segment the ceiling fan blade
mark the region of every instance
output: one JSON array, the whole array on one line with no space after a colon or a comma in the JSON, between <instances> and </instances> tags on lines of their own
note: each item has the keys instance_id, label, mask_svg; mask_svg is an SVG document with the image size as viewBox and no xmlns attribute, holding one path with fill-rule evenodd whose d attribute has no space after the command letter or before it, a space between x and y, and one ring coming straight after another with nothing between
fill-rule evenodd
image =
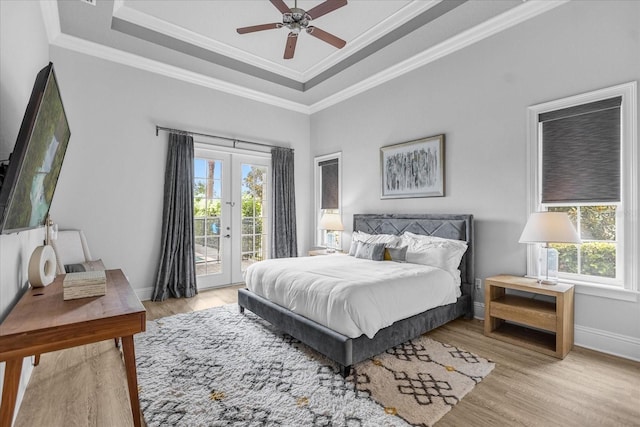
<instances>
[{"instance_id":1,"label":"ceiling fan blade","mask_svg":"<svg viewBox=\"0 0 640 427\"><path fill-rule=\"evenodd\" d=\"M292 32L290 32L288 36L284 54L284 59L289 59L293 58L298 37L298 35Z\"/></svg>"},{"instance_id":2,"label":"ceiling fan blade","mask_svg":"<svg viewBox=\"0 0 640 427\"><path fill-rule=\"evenodd\" d=\"M348 0L328 0L315 7L306 12L313 19L315 19L326 14L346 5Z\"/></svg>"},{"instance_id":3,"label":"ceiling fan blade","mask_svg":"<svg viewBox=\"0 0 640 427\"><path fill-rule=\"evenodd\" d=\"M273 5L283 14L288 13L290 12L290 8L285 4L283 0L270 0Z\"/></svg>"},{"instance_id":4,"label":"ceiling fan blade","mask_svg":"<svg viewBox=\"0 0 640 427\"><path fill-rule=\"evenodd\" d=\"M282 27L282 23L270 23L268 24L264 24L252 26L247 27L237 28L237 32L240 34L244 34L259 31L267 30L272 29L276 29Z\"/></svg>"},{"instance_id":5,"label":"ceiling fan blade","mask_svg":"<svg viewBox=\"0 0 640 427\"><path fill-rule=\"evenodd\" d=\"M325 42L330 44L339 49L345 46L346 42L334 35L320 29L316 27L310 26L307 28L307 32L311 35Z\"/></svg>"}]
</instances>

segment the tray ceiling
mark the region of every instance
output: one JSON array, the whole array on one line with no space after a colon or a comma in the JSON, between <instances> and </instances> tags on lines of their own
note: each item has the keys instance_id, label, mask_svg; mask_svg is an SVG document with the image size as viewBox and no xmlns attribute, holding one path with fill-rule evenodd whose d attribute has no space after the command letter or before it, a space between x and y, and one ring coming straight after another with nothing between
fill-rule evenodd
<instances>
[{"instance_id":1,"label":"tray ceiling","mask_svg":"<svg viewBox=\"0 0 640 427\"><path fill-rule=\"evenodd\" d=\"M338 49L304 32L299 35L294 58L286 60L283 55L289 29L283 28L238 35L236 28L282 21L282 14L267 0L222 1L186 0L66 0L41 3L52 44L276 105L308 113L319 110L427 63L564 3L564 1L480 0L349 0L345 6L312 20L312 25L346 40L346 47ZM320 4L323 0L299 0L296 7L308 10ZM284 0L292 8L296 0Z\"/></svg>"}]
</instances>

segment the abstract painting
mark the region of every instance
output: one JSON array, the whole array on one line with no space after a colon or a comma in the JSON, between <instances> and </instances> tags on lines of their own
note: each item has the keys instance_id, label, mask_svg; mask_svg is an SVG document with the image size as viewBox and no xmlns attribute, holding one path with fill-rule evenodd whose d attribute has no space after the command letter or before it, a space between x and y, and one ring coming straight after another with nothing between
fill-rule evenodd
<instances>
[{"instance_id":1,"label":"abstract painting","mask_svg":"<svg viewBox=\"0 0 640 427\"><path fill-rule=\"evenodd\" d=\"M435 197L444 196L444 134L429 137L398 144L382 147L380 152L381 164L381 199L392 198Z\"/></svg>"}]
</instances>

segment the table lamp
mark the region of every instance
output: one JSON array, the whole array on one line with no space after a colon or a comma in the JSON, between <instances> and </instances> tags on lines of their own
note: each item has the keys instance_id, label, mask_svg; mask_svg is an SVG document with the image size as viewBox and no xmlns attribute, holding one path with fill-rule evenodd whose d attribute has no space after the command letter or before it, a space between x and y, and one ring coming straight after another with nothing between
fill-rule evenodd
<instances>
[{"instance_id":1,"label":"table lamp","mask_svg":"<svg viewBox=\"0 0 640 427\"><path fill-rule=\"evenodd\" d=\"M558 283L558 252L555 248L549 247L549 243L569 243L580 244L581 241L566 212L549 212L545 211L532 213L527 222L519 240L520 243L543 243L538 260L538 282L542 284L551 285Z\"/></svg>"},{"instance_id":2,"label":"table lamp","mask_svg":"<svg viewBox=\"0 0 640 427\"><path fill-rule=\"evenodd\" d=\"M333 233L335 231L343 231L344 229L341 219L340 214L334 213L324 213L321 218L319 225L320 229L328 231L327 236L327 252L331 253L335 252L335 237Z\"/></svg>"}]
</instances>

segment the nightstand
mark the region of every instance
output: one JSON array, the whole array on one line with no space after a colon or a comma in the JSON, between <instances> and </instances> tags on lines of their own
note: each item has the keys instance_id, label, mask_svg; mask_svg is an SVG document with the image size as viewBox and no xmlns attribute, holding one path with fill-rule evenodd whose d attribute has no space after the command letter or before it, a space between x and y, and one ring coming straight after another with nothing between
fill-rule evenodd
<instances>
[{"instance_id":1,"label":"nightstand","mask_svg":"<svg viewBox=\"0 0 640 427\"><path fill-rule=\"evenodd\" d=\"M486 336L515 344L559 358L564 358L573 346L574 338L574 286L569 284L544 285L537 282L537 280L518 276L500 275L485 279L485 309L484 332ZM506 289L522 291L529 296L507 294ZM552 301L535 298L542 295L552 297Z\"/></svg>"},{"instance_id":2,"label":"nightstand","mask_svg":"<svg viewBox=\"0 0 640 427\"><path fill-rule=\"evenodd\" d=\"M337 250L333 252L328 252L328 250L326 249L313 249L308 251L308 256L332 255L340 255L344 253L342 252Z\"/></svg>"}]
</instances>

